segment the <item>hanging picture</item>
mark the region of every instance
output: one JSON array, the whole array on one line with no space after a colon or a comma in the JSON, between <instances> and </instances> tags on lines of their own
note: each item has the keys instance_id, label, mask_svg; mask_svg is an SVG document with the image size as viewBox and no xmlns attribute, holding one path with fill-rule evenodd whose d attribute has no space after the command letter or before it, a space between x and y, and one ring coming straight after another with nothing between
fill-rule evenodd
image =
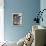
<instances>
[{"instance_id":1,"label":"hanging picture","mask_svg":"<svg viewBox=\"0 0 46 46\"><path fill-rule=\"evenodd\" d=\"M13 25L21 25L22 23L22 13L15 13L11 14L13 15Z\"/></svg>"}]
</instances>

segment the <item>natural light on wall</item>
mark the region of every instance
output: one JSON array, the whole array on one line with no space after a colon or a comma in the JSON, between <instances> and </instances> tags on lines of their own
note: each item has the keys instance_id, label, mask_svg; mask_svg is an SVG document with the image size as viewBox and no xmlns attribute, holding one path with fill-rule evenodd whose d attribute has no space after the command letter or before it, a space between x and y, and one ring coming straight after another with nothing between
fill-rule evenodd
<instances>
[{"instance_id":1,"label":"natural light on wall","mask_svg":"<svg viewBox=\"0 0 46 46\"><path fill-rule=\"evenodd\" d=\"M4 40L4 0L0 0L0 42L3 42Z\"/></svg>"}]
</instances>

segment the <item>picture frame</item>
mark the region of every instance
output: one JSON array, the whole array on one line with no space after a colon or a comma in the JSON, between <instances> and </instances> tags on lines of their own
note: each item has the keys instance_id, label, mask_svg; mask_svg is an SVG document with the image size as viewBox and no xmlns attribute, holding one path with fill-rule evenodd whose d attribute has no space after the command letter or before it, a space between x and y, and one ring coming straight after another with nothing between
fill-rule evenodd
<instances>
[{"instance_id":1,"label":"picture frame","mask_svg":"<svg viewBox=\"0 0 46 46\"><path fill-rule=\"evenodd\" d=\"M22 13L12 13L13 25L21 25L22 23Z\"/></svg>"}]
</instances>

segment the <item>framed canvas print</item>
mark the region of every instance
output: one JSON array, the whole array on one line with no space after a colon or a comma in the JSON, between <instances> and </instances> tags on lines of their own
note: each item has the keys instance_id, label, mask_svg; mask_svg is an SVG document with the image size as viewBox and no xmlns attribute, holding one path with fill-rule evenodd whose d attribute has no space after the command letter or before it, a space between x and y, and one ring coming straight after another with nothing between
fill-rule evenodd
<instances>
[{"instance_id":1,"label":"framed canvas print","mask_svg":"<svg viewBox=\"0 0 46 46\"><path fill-rule=\"evenodd\" d=\"M13 25L21 25L22 23L22 13L15 13L11 14L13 15Z\"/></svg>"}]
</instances>

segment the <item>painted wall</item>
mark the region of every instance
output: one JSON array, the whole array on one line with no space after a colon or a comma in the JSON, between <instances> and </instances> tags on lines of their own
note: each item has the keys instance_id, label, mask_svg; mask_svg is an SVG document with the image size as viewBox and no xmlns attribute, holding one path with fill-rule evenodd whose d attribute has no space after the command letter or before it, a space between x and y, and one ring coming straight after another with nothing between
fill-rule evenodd
<instances>
[{"instance_id":1,"label":"painted wall","mask_svg":"<svg viewBox=\"0 0 46 46\"><path fill-rule=\"evenodd\" d=\"M46 0L41 0L40 3L40 7L41 11L44 9L46 9L46 4ZM44 21L43 22L41 21L40 25L46 26L46 10L43 12L43 17Z\"/></svg>"},{"instance_id":2,"label":"painted wall","mask_svg":"<svg viewBox=\"0 0 46 46\"><path fill-rule=\"evenodd\" d=\"M4 28L5 40L10 41L17 41L21 38L25 36L29 31L31 31L32 27L32 23L34 22L32 22L34 17L36 17L36 16L35 12L39 11L40 7L40 0L4 0ZM12 20L12 13L15 13L13 12L17 13L20 12L18 13L23 13L23 24L20 26L13 25Z\"/></svg>"}]
</instances>

